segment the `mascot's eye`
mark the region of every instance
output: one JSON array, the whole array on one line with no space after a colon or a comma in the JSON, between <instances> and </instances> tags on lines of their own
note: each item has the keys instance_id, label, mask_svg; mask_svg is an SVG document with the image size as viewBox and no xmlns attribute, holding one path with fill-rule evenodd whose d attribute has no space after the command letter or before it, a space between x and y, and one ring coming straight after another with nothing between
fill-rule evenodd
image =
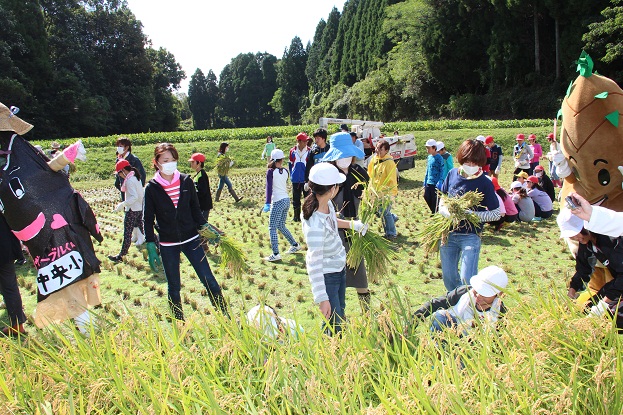
<instances>
[{"instance_id":1,"label":"mascot's eye","mask_svg":"<svg viewBox=\"0 0 623 415\"><path fill-rule=\"evenodd\" d=\"M599 183L603 186L607 186L610 182L610 175L607 169L601 169L598 173L598 179Z\"/></svg>"}]
</instances>

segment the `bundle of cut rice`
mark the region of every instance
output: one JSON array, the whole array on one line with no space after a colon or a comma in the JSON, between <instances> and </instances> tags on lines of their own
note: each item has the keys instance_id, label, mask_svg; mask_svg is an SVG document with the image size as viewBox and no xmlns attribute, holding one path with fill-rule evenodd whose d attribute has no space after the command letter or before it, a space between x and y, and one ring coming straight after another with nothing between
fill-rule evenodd
<instances>
[{"instance_id":1,"label":"bundle of cut rice","mask_svg":"<svg viewBox=\"0 0 623 415\"><path fill-rule=\"evenodd\" d=\"M483 193L475 191L469 191L460 196L452 197L445 194L439 193L440 204L446 205L451 217L446 217L437 211L431 218L427 220L425 226L418 232L416 236L421 245L424 249L426 254L437 250L440 242L445 243L450 232L459 226L476 227L480 225L480 220L473 209L479 206L483 198Z\"/></svg>"},{"instance_id":2,"label":"bundle of cut rice","mask_svg":"<svg viewBox=\"0 0 623 415\"><path fill-rule=\"evenodd\" d=\"M223 270L228 269L231 275L239 279L249 267L247 263L247 257L239 242L229 237L224 235L211 225L207 224L200 232L200 234L208 243L219 246L221 255L219 266Z\"/></svg>"}]
</instances>

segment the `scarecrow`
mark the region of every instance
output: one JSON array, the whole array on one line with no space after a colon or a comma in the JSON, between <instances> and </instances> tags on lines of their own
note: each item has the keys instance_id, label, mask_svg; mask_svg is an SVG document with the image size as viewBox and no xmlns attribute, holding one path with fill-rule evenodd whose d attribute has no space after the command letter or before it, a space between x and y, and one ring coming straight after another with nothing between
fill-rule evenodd
<instances>
[{"instance_id":1,"label":"scarecrow","mask_svg":"<svg viewBox=\"0 0 623 415\"><path fill-rule=\"evenodd\" d=\"M593 72L593 60L583 51L577 63L577 71L581 74L570 84L558 115L562 115L562 127L560 133L561 152L552 155L559 178L564 179L560 197L561 201L572 192L576 192L594 205L603 206L616 211L623 211L623 128L619 128L621 113L623 113L623 90L612 80ZM605 267L598 266L592 276L587 294L595 293L608 281L612 278ZM577 247L570 246L573 252L577 252Z\"/></svg>"},{"instance_id":2,"label":"scarecrow","mask_svg":"<svg viewBox=\"0 0 623 415\"><path fill-rule=\"evenodd\" d=\"M38 301L34 321L38 328L74 317L81 332L89 321L88 307L100 304L99 279L100 263L94 252L91 236L101 242L102 238L94 213L83 197L72 188L66 175L61 173L63 168L76 160L86 160L84 148L80 141L69 146L51 160L20 136L34 127L14 115L20 110L14 107L8 108L0 102L0 211L14 234L28 249L37 270Z\"/></svg>"}]
</instances>

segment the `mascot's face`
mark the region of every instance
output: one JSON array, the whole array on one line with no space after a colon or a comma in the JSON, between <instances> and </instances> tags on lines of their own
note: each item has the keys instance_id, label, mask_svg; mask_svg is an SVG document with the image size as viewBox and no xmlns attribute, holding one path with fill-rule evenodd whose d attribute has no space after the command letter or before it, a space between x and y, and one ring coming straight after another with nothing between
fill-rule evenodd
<instances>
[{"instance_id":1,"label":"mascot's face","mask_svg":"<svg viewBox=\"0 0 623 415\"><path fill-rule=\"evenodd\" d=\"M560 139L562 151L567 158L574 177L565 181L562 194L562 198L571 192L576 192L586 198L590 203L604 206L617 210L623 210L623 176L617 168L623 164L623 125L618 126L619 112L623 113L623 91L613 80L594 74L588 77L579 76L570 88L562 104L563 126Z\"/></svg>"}]
</instances>

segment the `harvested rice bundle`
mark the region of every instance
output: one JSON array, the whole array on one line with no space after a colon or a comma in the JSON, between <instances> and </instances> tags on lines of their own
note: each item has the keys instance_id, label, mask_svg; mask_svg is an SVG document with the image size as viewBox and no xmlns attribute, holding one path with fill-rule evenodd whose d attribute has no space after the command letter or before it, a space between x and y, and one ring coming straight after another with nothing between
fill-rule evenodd
<instances>
[{"instance_id":1,"label":"harvested rice bundle","mask_svg":"<svg viewBox=\"0 0 623 415\"><path fill-rule=\"evenodd\" d=\"M222 155L216 158L215 168L219 176L227 176L230 168L233 164L233 159L225 155Z\"/></svg>"},{"instance_id":2,"label":"harvested rice bundle","mask_svg":"<svg viewBox=\"0 0 623 415\"><path fill-rule=\"evenodd\" d=\"M426 254L437 250L440 242L444 243L452 230L461 226L476 227L480 224L480 218L474 213L473 209L479 206L483 199L483 193L475 191L469 191L458 197L450 197L445 194L439 193L440 206L444 204L450 214L447 218L437 211L430 219L426 221L426 225L416 235Z\"/></svg>"},{"instance_id":3,"label":"harvested rice bundle","mask_svg":"<svg viewBox=\"0 0 623 415\"><path fill-rule=\"evenodd\" d=\"M209 243L220 247L221 256L219 265L222 270L228 269L232 276L236 278L240 278L244 272L248 270L247 257L240 243L227 236L224 235L211 225L207 224L204 228L200 230L200 235Z\"/></svg>"},{"instance_id":4,"label":"harvested rice bundle","mask_svg":"<svg viewBox=\"0 0 623 415\"><path fill-rule=\"evenodd\" d=\"M365 263L368 278L373 282L378 282L381 277L387 275L391 264L397 257L395 249L395 245L373 230L368 229L364 236L352 229L348 233L351 244L346 259L347 265L351 268L357 269L363 259ZM362 222L366 224L371 224L379 213L385 210L391 200L388 196L380 196L371 186L367 186L363 183L365 187L363 200L361 202L359 208L359 217Z\"/></svg>"}]
</instances>

